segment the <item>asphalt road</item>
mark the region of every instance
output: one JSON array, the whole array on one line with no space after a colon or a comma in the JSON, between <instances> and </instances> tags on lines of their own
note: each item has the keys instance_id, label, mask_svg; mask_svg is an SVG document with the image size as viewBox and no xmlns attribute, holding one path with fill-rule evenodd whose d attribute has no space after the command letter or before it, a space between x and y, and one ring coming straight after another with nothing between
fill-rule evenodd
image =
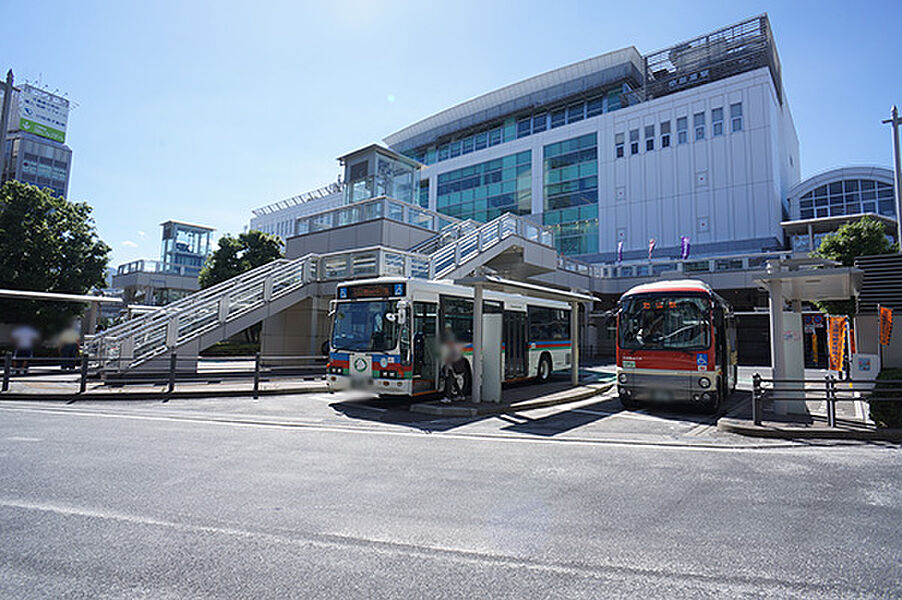
<instances>
[{"instance_id":1,"label":"asphalt road","mask_svg":"<svg viewBox=\"0 0 902 600\"><path fill-rule=\"evenodd\" d=\"M898 598L902 593L902 451L881 445L800 445L772 442L758 443L705 429L702 418L623 413L610 401L470 421L403 421L390 409L312 396L248 402L218 401L76 405L8 403L0 405L0 598L372 598L376 597L589 598L773 597L778 598Z\"/></svg>"}]
</instances>

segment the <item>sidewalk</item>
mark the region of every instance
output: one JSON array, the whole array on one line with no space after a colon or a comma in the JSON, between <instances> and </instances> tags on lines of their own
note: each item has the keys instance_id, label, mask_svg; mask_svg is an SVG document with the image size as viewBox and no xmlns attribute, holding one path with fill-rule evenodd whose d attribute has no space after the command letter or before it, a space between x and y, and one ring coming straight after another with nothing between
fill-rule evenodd
<instances>
[{"instance_id":1,"label":"sidewalk","mask_svg":"<svg viewBox=\"0 0 902 600\"><path fill-rule=\"evenodd\" d=\"M820 401L808 401L807 405L809 414L776 415L768 402L763 406L761 425L755 425L751 417L751 402L746 403L738 414L720 418L717 423L718 430L746 436L757 437L789 439L810 439L902 441L902 429L879 429L868 419L866 403L850 402L836 402L836 427L828 427L824 402Z\"/></svg>"}]
</instances>

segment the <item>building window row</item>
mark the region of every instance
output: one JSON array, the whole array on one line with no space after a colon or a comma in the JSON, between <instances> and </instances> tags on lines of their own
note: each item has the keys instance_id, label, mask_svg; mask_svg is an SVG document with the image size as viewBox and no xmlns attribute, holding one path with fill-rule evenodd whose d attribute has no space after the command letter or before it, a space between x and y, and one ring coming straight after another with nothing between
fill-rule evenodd
<instances>
[{"instance_id":1,"label":"building window row","mask_svg":"<svg viewBox=\"0 0 902 600\"><path fill-rule=\"evenodd\" d=\"M568 255L580 255L596 253L598 249L598 182L597 135L594 133L544 146L544 202L543 223L552 229L558 251Z\"/></svg>"},{"instance_id":2,"label":"building window row","mask_svg":"<svg viewBox=\"0 0 902 600\"><path fill-rule=\"evenodd\" d=\"M895 209L892 185L883 182L867 179L848 179L823 185L801 196L799 200L799 213L801 219L807 219L868 213L874 213L894 217Z\"/></svg>"},{"instance_id":3,"label":"building window row","mask_svg":"<svg viewBox=\"0 0 902 600\"><path fill-rule=\"evenodd\" d=\"M507 142L594 117L621 108L621 95L631 90L626 84L622 84L597 96L550 109L543 108L527 116L511 118L484 131L430 148L421 148L405 153L411 158L427 165L436 163Z\"/></svg>"},{"instance_id":4,"label":"building window row","mask_svg":"<svg viewBox=\"0 0 902 600\"><path fill-rule=\"evenodd\" d=\"M436 199L438 211L453 217L487 222L505 213L526 214L531 213L531 151L525 151L441 174L437 176Z\"/></svg>"},{"instance_id":5,"label":"building window row","mask_svg":"<svg viewBox=\"0 0 902 600\"><path fill-rule=\"evenodd\" d=\"M724 110L722 106L711 110L711 133L714 138L724 135ZM703 141L706 137L707 116L705 112L693 113L693 133L695 141ZM740 132L743 128L743 112L741 103L735 103L730 105L731 132ZM677 117L676 122L677 144L684 144L689 142L689 122L688 117ZM671 144L671 120L661 121L657 127L660 138L660 148L669 148ZM656 127L653 123L644 127L643 136L646 152L655 151ZM630 155L640 154L640 129L631 129L629 133ZM624 142L624 133L615 133L615 158L623 158L625 153Z\"/></svg>"}]
</instances>

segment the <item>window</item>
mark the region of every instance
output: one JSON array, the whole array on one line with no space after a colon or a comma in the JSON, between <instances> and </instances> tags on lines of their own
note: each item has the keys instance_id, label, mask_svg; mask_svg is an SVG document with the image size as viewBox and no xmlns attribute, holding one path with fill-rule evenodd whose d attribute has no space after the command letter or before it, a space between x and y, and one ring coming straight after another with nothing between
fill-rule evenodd
<instances>
[{"instance_id":1,"label":"window","mask_svg":"<svg viewBox=\"0 0 902 600\"><path fill-rule=\"evenodd\" d=\"M602 114L603 110L603 97L598 97L591 99L587 102L587 111L586 116L587 118L595 116Z\"/></svg>"},{"instance_id":2,"label":"window","mask_svg":"<svg viewBox=\"0 0 902 600\"><path fill-rule=\"evenodd\" d=\"M639 154L639 129L635 129L630 131L631 155Z\"/></svg>"},{"instance_id":3,"label":"window","mask_svg":"<svg viewBox=\"0 0 902 600\"><path fill-rule=\"evenodd\" d=\"M492 146L500 144L502 140L502 132L501 128L497 128L489 131L489 146Z\"/></svg>"},{"instance_id":4,"label":"window","mask_svg":"<svg viewBox=\"0 0 902 600\"><path fill-rule=\"evenodd\" d=\"M678 143L681 144L687 143L687 138L688 122L687 117L679 117L677 120Z\"/></svg>"},{"instance_id":5,"label":"window","mask_svg":"<svg viewBox=\"0 0 902 600\"><path fill-rule=\"evenodd\" d=\"M487 133L483 132L475 135L474 138L474 142L475 150L479 150L487 148Z\"/></svg>"},{"instance_id":6,"label":"window","mask_svg":"<svg viewBox=\"0 0 902 600\"><path fill-rule=\"evenodd\" d=\"M624 133L616 133L615 136L615 158L622 158L624 155Z\"/></svg>"},{"instance_id":7,"label":"window","mask_svg":"<svg viewBox=\"0 0 902 600\"><path fill-rule=\"evenodd\" d=\"M723 108L716 108L712 110L712 134L714 137L723 135Z\"/></svg>"},{"instance_id":8,"label":"window","mask_svg":"<svg viewBox=\"0 0 902 600\"><path fill-rule=\"evenodd\" d=\"M559 127L565 124L565 112L564 108L559 110L556 110L551 113L551 127L554 128Z\"/></svg>"},{"instance_id":9,"label":"window","mask_svg":"<svg viewBox=\"0 0 902 600\"><path fill-rule=\"evenodd\" d=\"M517 138L525 137L531 134L531 118L527 117L527 118L519 120L517 124Z\"/></svg>"},{"instance_id":10,"label":"window","mask_svg":"<svg viewBox=\"0 0 902 600\"><path fill-rule=\"evenodd\" d=\"M528 306L529 336L529 341L570 340L570 314L567 310L535 306Z\"/></svg>"},{"instance_id":11,"label":"window","mask_svg":"<svg viewBox=\"0 0 902 600\"><path fill-rule=\"evenodd\" d=\"M662 148L666 148L670 146L670 139L671 125L670 121L665 121L660 123L661 145Z\"/></svg>"},{"instance_id":12,"label":"window","mask_svg":"<svg viewBox=\"0 0 902 600\"><path fill-rule=\"evenodd\" d=\"M534 116L532 119L532 129L533 133L538 133L546 130L547 126L547 113L542 113L544 114Z\"/></svg>"},{"instance_id":13,"label":"window","mask_svg":"<svg viewBox=\"0 0 902 600\"><path fill-rule=\"evenodd\" d=\"M467 343L472 342L473 314L473 301L465 299L453 298L443 296L440 298L441 306L441 311L440 315L443 321L442 336L447 335L448 330L453 333L456 343Z\"/></svg>"},{"instance_id":14,"label":"window","mask_svg":"<svg viewBox=\"0 0 902 600\"><path fill-rule=\"evenodd\" d=\"M695 113L693 123L694 121L695 137L696 141L705 139L705 113L701 113Z\"/></svg>"},{"instance_id":15,"label":"window","mask_svg":"<svg viewBox=\"0 0 902 600\"><path fill-rule=\"evenodd\" d=\"M455 157L460 156L461 152L461 145L460 141L455 141L450 144L450 157Z\"/></svg>"},{"instance_id":16,"label":"window","mask_svg":"<svg viewBox=\"0 0 902 600\"><path fill-rule=\"evenodd\" d=\"M649 125L645 127L645 137L646 151L653 151L654 149L655 125Z\"/></svg>"},{"instance_id":17,"label":"window","mask_svg":"<svg viewBox=\"0 0 902 600\"><path fill-rule=\"evenodd\" d=\"M570 105L567 110L567 122L570 123L581 121L584 117L584 113L585 105L583 102L578 104Z\"/></svg>"},{"instance_id":18,"label":"window","mask_svg":"<svg viewBox=\"0 0 902 600\"><path fill-rule=\"evenodd\" d=\"M743 119L742 104L740 103L730 104L731 127L733 132L737 132L743 130Z\"/></svg>"},{"instance_id":19,"label":"window","mask_svg":"<svg viewBox=\"0 0 902 600\"><path fill-rule=\"evenodd\" d=\"M462 152L465 154L472 152L474 149L474 138L471 136L462 140Z\"/></svg>"}]
</instances>

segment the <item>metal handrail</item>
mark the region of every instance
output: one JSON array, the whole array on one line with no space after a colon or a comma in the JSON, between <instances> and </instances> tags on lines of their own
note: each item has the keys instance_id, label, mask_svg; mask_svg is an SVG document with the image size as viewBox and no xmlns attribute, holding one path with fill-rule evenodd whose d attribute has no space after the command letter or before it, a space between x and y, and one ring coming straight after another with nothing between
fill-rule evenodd
<instances>
[{"instance_id":1,"label":"metal handrail","mask_svg":"<svg viewBox=\"0 0 902 600\"><path fill-rule=\"evenodd\" d=\"M755 425L761 425L762 419L761 403L767 396L772 400L792 402L805 402L813 400L824 400L827 404L827 419L828 427L836 427L836 401L861 401L866 399L861 397L848 397L840 394L858 392L884 392L901 393L898 397L872 397L866 398L884 402L902 402L902 380L892 379L840 379L831 373L823 378L823 388L808 387L807 384L817 384L820 380L783 378L779 379L761 377L759 373L753 373L752 420ZM797 384L801 387L781 386L781 389L765 388L763 383L774 384ZM857 383L865 387L855 390L845 390L838 386L846 384L852 385ZM898 387L876 389L878 384L898 385ZM774 395L780 392L789 392L796 395L783 397ZM818 394L813 397L808 396L809 392Z\"/></svg>"}]
</instances>

